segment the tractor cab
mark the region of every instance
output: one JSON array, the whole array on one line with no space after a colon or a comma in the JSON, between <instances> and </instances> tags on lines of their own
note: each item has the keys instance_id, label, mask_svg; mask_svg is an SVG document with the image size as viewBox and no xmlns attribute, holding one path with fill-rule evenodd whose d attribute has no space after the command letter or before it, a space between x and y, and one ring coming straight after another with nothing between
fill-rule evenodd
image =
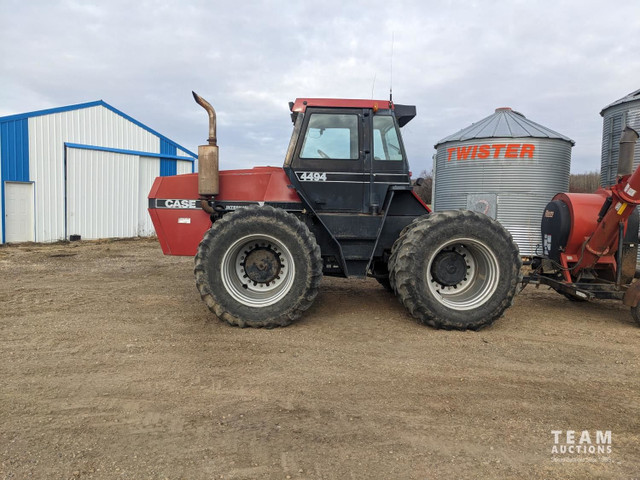
<instances>
[{"instance_id":1,"label":"tractor cab","mask_svg":"<svg viewBox=\"0 0 640 480\"><path fill-rule=\"evenodd\" d=\"M414 217L428 213L428 208L413 196L408 163L399 127L412 119L416 114L414 106L400 106L384 100L298 99L290 104L294 128L285 160L284 169L291 183L307 208L312 211L331 238L326 251L336 246L335 255L329 257L329 264L335 263L339 265L337 274L349 276L365 276L369 270L384 262L371 262L377 248L379 257L387 249L403 227ZM325 274L331 274L330 269L325 268Z\"/></svg>"},{"instance_id":2,"label":"tractor cab","mask_svg":"<svg viewBox=\"0 0 640 480\"><path fill-rule=\"evenodd\" d=\"M415 107L395 105L388 101L370 100L298 99L290 104L294 128L284 165L290 180L316 212L349 212L367 214L380 214L391 185L410 187L409 167L399 127L404 125L416 115Z\"/></svg>"}]
</instances>

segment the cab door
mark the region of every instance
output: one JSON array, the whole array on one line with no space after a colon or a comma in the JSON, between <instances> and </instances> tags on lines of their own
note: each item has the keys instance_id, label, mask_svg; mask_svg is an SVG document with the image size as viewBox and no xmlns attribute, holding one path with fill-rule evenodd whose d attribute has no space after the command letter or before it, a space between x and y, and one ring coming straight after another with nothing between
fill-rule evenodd
<instances>
[{"instance_id":1,"label":"cab door","mask_svg":"<svg viewBox=\"0 0 640 480\"><path fill-rule=\"evenodd\" d=\"M363 118L364 112L360 109L342 109L308 108L304 117L300 137L291 164L298 188L316 212L365 212L365 189L370 176L364 170L365 159Z\"/></svg>"},{"instance_id":2,"label":"cab door","mask_svg":"<svg viewBox=\"0 0 640 480\"><path fill-rule=\"evenodd\" d=\"M383 207L390 185L411 185L407 159L404 147L397 122L394 116L389 114L378 114L373 116L371 120L372 144L372 154L366 163L365 168L370 171L369 197L368 201L374 210Z\"/></svg>"}]
</instances>

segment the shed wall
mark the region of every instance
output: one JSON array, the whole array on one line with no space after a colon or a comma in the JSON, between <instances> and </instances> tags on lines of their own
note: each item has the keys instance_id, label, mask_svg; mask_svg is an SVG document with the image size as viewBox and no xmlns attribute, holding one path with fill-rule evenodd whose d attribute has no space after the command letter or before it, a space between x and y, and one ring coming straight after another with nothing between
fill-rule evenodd
<instances>
[{"instance_id":1,"label":"shed wall","mask_svg":"<svg viewBox=\"0 0 640 480\"><path fill-rule=\"evenodd\" d=\"M151 219L148 212L148 194L156 177L159 176L160 164L160 160L156 158L146 157L139 157L138 195L137 197L138 207L138 214L137 235L142 236L149 236L154 234L155 232Z\"/></svg>"},{"instance_id":2,"label":"shed wall","mask_svg":"<svg viewBox=\"0 0 640 480\"><path fill-rule=\"evenodd\" d=\"M176 163L176 172L178 175L183 174L188 174L193 173L194 162L183 161L177 160Z\"/></svg>"},{"instance_id":3,"label":"shed wall","mask_svg":"<svg viewBox=\"0 0 640 480\"><path fill-rule=\"evenodd\" d=\"M154 235L154 228L148 212L148 194L155 179L160 173L161 158L84 149L67 148L67 236L77 234L87 239L140 236ZM178 169L190 174L192 162L175 160Z\"/></svg>"},{"instance_id":4,"label":"shed wall","mask_svg":"<svg viewBox=\"0 0 640 480\"><path fill-rule=\"evenodd\" d=\"M36 224L36 241L53 241L65 238L64 182L65 168L65 142L84 144L155 153L160 153L160 149L158 137L101 105L89 108L68 111L29 118L29 167L31 179L35 182L37 219Z\"/></svg>"},{"instance_id":5,"label":"shed wall","mask_svg":"<svg viewBox=\"0 0 640 480\"><path fill-rule=\"evenodd\" d=\"M118 237L129 237L137 235L138 216L139 160L137 156L116 154L110 152L67 149L67 235L80 235L84 239L92 239Z\"/></svg>"},{"instance_id":6,"label":"shed wall","mask_svg":"<svg viewBox=\"0 0 640 480\"><path fill-rule=\"evenodd\" d=\"M4 181L2 181L3 176L2 175L2 163L0 160L0 215L3 215L5 211L4 206L4 195L5 197L4 188ZM0 244L3 243L4 235L4 217L0 221ZM0 149L2 146L2 137L0 132Z\"/></svg>"}]
</instances>

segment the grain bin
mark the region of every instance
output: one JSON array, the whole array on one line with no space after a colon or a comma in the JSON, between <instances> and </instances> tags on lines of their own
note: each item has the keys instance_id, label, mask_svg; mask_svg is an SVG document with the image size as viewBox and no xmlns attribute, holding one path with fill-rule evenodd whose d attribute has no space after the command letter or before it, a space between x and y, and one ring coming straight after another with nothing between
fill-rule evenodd
<instances>
[{"instance_id":1,"label":"grain bin","mask_svg":"<svg viewBox=\"0 0 640 480\"><path fill-rule=\"evenodd\" d=\"M637 131L640 131L640 89L606 106L600 113L603 118L602 154L601 161L601 185L606 187L616 183L616 178L619 150L619 143L622 132L625 127L629 126ZM640 164L640 145L637 145L635 150L634 163L634 169Z\"/></svg>"},{"instance_id":2,"label":"grain bin","mask_svg":"<svg viewBox=\"0 0 640 480\"><path fill-rule=\"evenodd\" d=\"M498 220L512 235L518 245L522 256L530 256L543 253L539 250L541 216L546 205L556 193L567 191L569 186L571 151L574 141L556 132L527 119L524 115L509 108L497 108L495 113L441 140L435 145L434 178L435 188L433 196L434 210L469 209L482 212Z\"/></svg>"}]
</instances>

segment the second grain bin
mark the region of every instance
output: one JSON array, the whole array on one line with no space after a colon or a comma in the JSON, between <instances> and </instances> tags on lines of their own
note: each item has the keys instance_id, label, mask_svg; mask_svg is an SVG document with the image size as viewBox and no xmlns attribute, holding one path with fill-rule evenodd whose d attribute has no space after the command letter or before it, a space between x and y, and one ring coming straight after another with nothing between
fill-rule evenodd
<instances>
[{"instance_id":1,"label":"second grain bin","mask_svg":"<svg viewBox=\"0 0 640 480\"><path fill-rule=\"evenodd\" d=\"M482 212L498 220L512 235L518 246L523 257L543 253L536 248L540 243L540 225L542 213L546 205L556 193L568 191L570 171L571 149L575 142L567 137L527 119L524 115L509 108L497 108L495 113L439 141L435 146L437 151L434 163L434 181L433 206L435 211L454 209L469 209Z\"/></svg>"},{"instance_id":2,"label":"second grain bin","mask_svg":"<svg viewBox=\"0 0 640 480\"><path fill-rule=\"evenodd\" d=\"M616 183L617 170L619 151L619 143L622 132L627 125L640 132L640 89L639 89L612 103L603 109L600 113L603 118L602 154L601 161L601 186L607 187ZM640 165L640 145L636 145L634 160L634 169Z\"/></svg>"}]
</instances>

